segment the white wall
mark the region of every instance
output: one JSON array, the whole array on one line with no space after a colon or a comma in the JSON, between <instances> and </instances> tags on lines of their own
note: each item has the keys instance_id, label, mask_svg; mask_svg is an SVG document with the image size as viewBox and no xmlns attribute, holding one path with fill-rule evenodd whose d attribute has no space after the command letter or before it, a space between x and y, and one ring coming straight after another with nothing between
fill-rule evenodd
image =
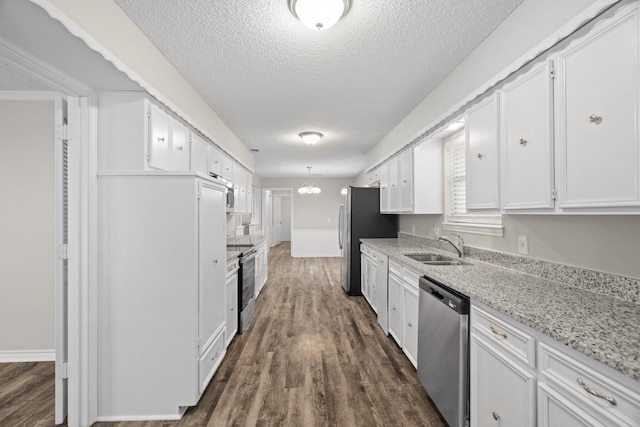
<instances>
[{"instance_id":1,"label":"white wall","mask_svg":"<svg viewBox=\"0 0 640 427\"><path fill-rule=\"evenodd\" d=\"M292 224L292 256L308 257L317 256L341 256L338 244L338 213L341 200L340 192L343 187L354 184L351 179L335 178L314 178L313 180L323 191L317 195L300 195L296 190L309 179L303 178L262 178L263 188L291 188L293 192L292 203L293 207Z\"/></svg>"},{"instance_id":2,"label":"white wall","mask_svg":"<svg viewBox=\"0 0 640 427\"><path fill-rule=\"evenodd\" d=\"M70 32L84 40L91 48L97 51L146 90L187 119L202 132L248 167L253 169L253 155L178 71L161 53L113 0L96 0L88 2L83 0L33 0L44 8L51 15L68 28Z\"/></svg>"},{"instance_id":3,"label":"white wall","mask_svg":"<svg viewBox=\"0 0 640 427\"><path fill-rule=\"evenodd\" d=\"M0 101L0 214L0 326L0 359L10 360L13 353L19 360L19 354L26 354L25 358L40 351L53 353L55 345L54 310L54 173L54 101Z\"/></svg>"}]
</instances>

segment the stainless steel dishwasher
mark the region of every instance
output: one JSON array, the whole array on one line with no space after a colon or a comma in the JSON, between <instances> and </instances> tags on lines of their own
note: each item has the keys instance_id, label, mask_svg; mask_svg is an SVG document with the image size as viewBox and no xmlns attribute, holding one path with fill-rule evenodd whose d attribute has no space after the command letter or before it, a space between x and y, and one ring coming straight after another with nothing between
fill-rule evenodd
<instances>
[{"instance_id":1,"label":"stainless steel dishwasher","mask_svg":"<svg viewBox=\"0 0 640 427\"><path fill-rule=\"evenodd\" d=\"M420 278L417 370L419 379L439 411L450 427L464 427L469 425L469 370L468 366L469 314L469 298L425 276Z\"/></svg>"}]
</instances>

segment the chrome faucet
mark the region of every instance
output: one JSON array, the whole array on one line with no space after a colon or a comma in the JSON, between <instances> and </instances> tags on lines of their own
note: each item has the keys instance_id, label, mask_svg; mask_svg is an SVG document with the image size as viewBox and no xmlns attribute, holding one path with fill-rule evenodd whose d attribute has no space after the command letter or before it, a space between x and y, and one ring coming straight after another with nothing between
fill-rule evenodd
<instances>
[{"instance_id":1,"label":"chrome faucet","mask_svg":"<svg viewBox=\"0 0 640 427\"><path fill-rule=\"evenodd\" d=\"M457 237L458 242L457 245L448 237L446 236L436 236L436 240L440 241L444 241L449 243L454 247L457 252L459 257L463 257L464 253L463 244L463 240L461 236L457 234L451 233L452 235Z\"/></svg>"}]
</instances>

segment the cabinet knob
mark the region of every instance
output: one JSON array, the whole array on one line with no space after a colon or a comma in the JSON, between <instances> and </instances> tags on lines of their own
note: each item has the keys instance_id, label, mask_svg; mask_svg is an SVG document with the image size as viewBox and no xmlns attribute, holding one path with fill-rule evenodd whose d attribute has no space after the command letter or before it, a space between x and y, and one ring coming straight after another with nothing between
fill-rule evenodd
<instances>
[{"instance_id":1,"label":"cabinet knob","mask_svg":"<svg viewBox=\"0 0 640 427\"><path fill-rule=\"evenodd\" d=\"M478 152L477 157L478 159L482 159L484 156L483 154L479 153Z\"/></svg>"},{"instance_id":2,"label":"cabinet knob","mask_svg":"<svg viewBox=\"0 0 640 427\"><path fill-rule=\"evenodd\" d=\"M165 138L163 137L158 137L157 140L161 142L164 142L165 140Z\"/></svg>"},{"instance_id":3,"label":"cabinet knob","mask_svg":"<svg viewBox=\"0 0 640 427\"><path fill-rule=\"evenodd\" d=\"M602 117L599 116L595 114L591 114L589 117L589 121L592 123L595 123L601 121Z\"/></svg>"},{"instance_id":4,"label":"cabinet knob","mask_svg":"<svg viewBox=\"0 0 640 427\"><path fill-rule=\"evenodd\" d=\"M493 417L496 421L500 419L500 415L498 413L494 411L492 414Z\"/></svg>"},{"instance_id":5,"label":"cabinet knob","mask_svg":"<svg viewBox=\"0 0 640 427\"><path fill-rule=\"evenodd\" d=\"M217 264L218 262L217 258L216 260L215 258L213 261L213 264Z\"/></svg>"},{"instance_id":6,"label":"cabinet knob","mask_svg":"<svg viewBox=\"0 0 640 427\"><path fill-rule=\"evenodd\" d=\"M525 146L526 146L528 141L522 138L521 138L519 142L520 145L524 147Z\"/></svg>"},{"instance_id":7,"label":"cabinet knob","mask_svg":"<svg viewBox=\"0 0 640 427\"><path fill-rule=\"evenodd\" d=\"M177 146L177 150L182 151L183 151L183 146Z\"/></svg>"},{"instance_id":8,"label":"cabinet knob","mask_svg":"<svg viewBox=\"0 0 640 427\"><path fill-rule=\"evenodd\" d=\"M412 323L408 323L408 325L409 327L413 327Z\"/></svg>"}]
</instances>

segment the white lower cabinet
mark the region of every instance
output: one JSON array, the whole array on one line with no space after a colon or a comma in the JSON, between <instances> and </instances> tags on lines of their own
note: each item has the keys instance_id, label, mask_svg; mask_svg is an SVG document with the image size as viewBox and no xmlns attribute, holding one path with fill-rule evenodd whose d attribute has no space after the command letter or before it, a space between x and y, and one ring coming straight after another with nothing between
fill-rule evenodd
<instances>
[{"instance_id":1,"label":"white lower cabinet","mask_svg":"<svg viewBox=\"0 0 640 427\"><path fill-rule=\"evenodd\" d=\"M470 345L470 418L472 427L497 426L583 427L588 426L627 427L640 425L640 383L602 364L486 307L472 303Z\"/></svg>"},{"instance_id":2,"label":"white lower cabinet","mask_svg":"<svg viewBox=\"0 0 640 427\"><path fill-rule=\"evenodd\" d=\"M394 275L389 274L388 281L388 288L389 334L394 338L398 345L402 347L403 315L403 299L404 297L402 284L400 279Z\"/></svg>"},{"instance_id":3,"label":"white lower cabinet","mask_svg":"<svg viewBox=\"0 0 640 427\"><path fill-rule=\"evenodd\" d=\"M388 257L382 253L374 250L376 266L374 279L375 287L375 298L376 302L378 323L386 334L388 334Z\"/></svg>"},{"instance_id":4,"label":"white lower cabinet","mask_svg":"<svg viewBox=\"0 0 640 427\"><path fill-rule=\"evenodd\" d=\"M111 174L98 176L99 204L98 315L97 341L98 349L97 379L98 421L179 419L187 408L196 404L223 357L225 346L225 200L224 187L216 182L186 173L150 173Z\"/></svg>"},{"instance_id":5,"label":"white lower cabinet","mask_svg":"<svg viewBox=\"0 0 640 427\"><path fill-rule=\"evenodd\" d=\"M419 306L419 283L419 274L391 260L388 261L388 301L389 333L403 350L404 353L414 366L417 366L418 328Z\"/></svg>"},{"instance_id":6,"label":"white lower cabinet","mask_svg":"<svg viewBox=\"0 0 640 427\"><path fill-rule=\"evenodd\" d=\"M228 346L231 341L237 333L238 325L238 276L239 262L237 258L227 262L226 293L226 329L225 346Z\"/></svg>"},{"instance_id":7,"label":"white lower cabinet","mask_svg":"<svg viewBox=\"0 0 640 427\"><path fill-rule=\"evenodd\" d=\"M535 426L535 374L513 360L506 354L500 351L478 333L472 333L470 340L470 372L471 426L481 427L494 425L504 427L511 426L516 427Z\"/></svg>"},{"instance_id":8,"label":"white lower cabinet","mask_svg":"<svg viewBox=\"0 0 640 427\"><path fill-rule=\"evenodd\" d=\"M266 240L258 246L256 255L255 268L255 293L256 297L257 297L267 280L268 276L268 244Z\"/></svg>"},{"instance_id":9,"label":"white lower cabinet","mask_svg":"<svg viewBox=\"0 0 640 427\"><path fill-rule=\"evenodd\" d=\"M404 329L403 350L414 366L417 366L418 331L419 303L418 293L413 289L406 287L404 289Z\"/></svg>"}]
</instances>

